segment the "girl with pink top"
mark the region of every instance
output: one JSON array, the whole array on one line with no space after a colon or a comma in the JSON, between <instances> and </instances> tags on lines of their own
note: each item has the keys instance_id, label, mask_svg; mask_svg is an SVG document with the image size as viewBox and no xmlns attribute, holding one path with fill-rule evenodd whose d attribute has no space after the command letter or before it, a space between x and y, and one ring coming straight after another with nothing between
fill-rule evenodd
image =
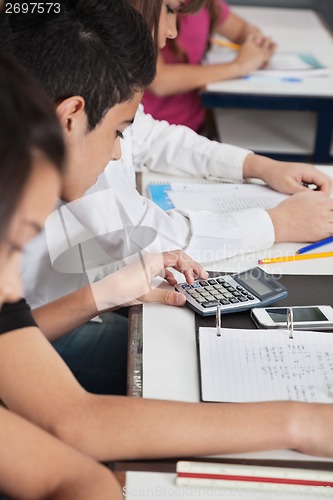
<instances>
[{"instance_id":1,"label":"girl with pink top","mask_svg":"<svg viewBox=\"0 0 333 500\"><path fill-rule=\"evenodd\" d=\"M205 111L202 107L198 90L202 87L212 82L244 76L268 62L274 50L274 45L270 39L264 37L256 27L248 23L231 11L228 5L223 0L208 0L196 14L179 14L179 25L177 41L173 40L168 40L166 47L159 53L156 78L145 93L143 100L145 111L151 114L156 119L164 119L173 124L185 125L200 133L203 129L205 121ZM241 45L236 58L233 62L220 64L206 65L200 65L209 44L209 39L212 32L217 33Z\"/></svg>"}]
</instances>

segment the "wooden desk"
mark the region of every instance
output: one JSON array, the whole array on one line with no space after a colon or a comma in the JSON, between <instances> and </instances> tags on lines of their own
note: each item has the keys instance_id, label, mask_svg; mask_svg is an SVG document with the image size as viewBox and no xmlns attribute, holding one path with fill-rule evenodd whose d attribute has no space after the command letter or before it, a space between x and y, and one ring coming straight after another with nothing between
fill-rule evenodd
<instances>
[{"instance_id":1,"label":"wooden desk","mask_svg":"<svg viewBox=\"0 0 333 500\"><path fill-rule=\"evenodd\" d=\"M194 312L188 308L173 308L170 315L170 307L159 304L148 304L143 307L138 305L130 309L129 353L128 394L137 397L195 402L199 402L199 385L195 333ZM233 460L244 463L268 463L274 464L283 462L288 464L302 461L302 467L317 466L333 471L333 461L320 462L320 459L303 455L292 451L279 450L273 452L251 453L225 456L219 458L226 461ZM267 256L281 255L281 251L295 251L300 244L276 244L272 249L251 254L247 254L211 264L207 269L232 272L238 272L255 266L258 259ZM333 258L303 261L283 263L284 274L333 274ZM142 191L145 195L147 183L156 180L165 180L167 176L159 176L155 174L144 174ZM268 272L276 273L281 272L281 264L266 266ZM332 167L325 167L324 171L331 174Z\"/></svg>"},{"instance_id":2,"label":"wooden desk","mask_svg":"<svg viewBox=\"0 0 333 500\"><path fill-rule=\"evenodd\" d=\"M309 156L300 154L275 154L266 150L267 155L280 159L302 161L311 161L318 164L332 162L331 145L333 126L333 39L331 33L319 16L312 11L301 9L288 9L253 7L234 7L233 11L259 27L277 42L280 51L288 51L308 53L314 54L323 64L332 69L331 75L326 77L309 77L298 83L271 83L264 85L255 81L247 81L243 79L231 80L209 84L202 94L202 102L204 106L212 108L226 108L299 111L316 113L317 119L313 154Z\"/></svg>"}]
</instances>

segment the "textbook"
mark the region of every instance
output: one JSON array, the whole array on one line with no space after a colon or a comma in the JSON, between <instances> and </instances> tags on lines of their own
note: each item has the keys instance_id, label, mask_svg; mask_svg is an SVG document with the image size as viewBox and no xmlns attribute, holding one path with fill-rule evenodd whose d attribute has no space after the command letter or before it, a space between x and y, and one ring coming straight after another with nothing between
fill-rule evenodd
<instances>
[{"instance_id":1,"label":"textbook","mask_svg":"<svg viewBox=\"0 0 333 500\"><path fill-rule=\"evenodd\" d=\"M191 209L199 211L203 210L221 214L228 213L251 208L262 208L267 209L275 206L288 197L287 195L277 192L266 186L262 185L246 183L237 184L235 183L220 183L205 181L197 182L192 180L185 182L181 181L177 181L169 183L151 183L148 187L148 191L151 199L164 210L176 209Z\"/></svg>"},{"instance_id":2,"label":"textbook","mask_svg":"<svg viewBox=\"0 0 333 500\"><path fill-rule=\"evenodd\" d=\"M199 352L202 400L208 402L252 402L288 400L317 403L332 403L333 371L333 333L324 332L295 331L290 339L288 330L269 330L251 329L247 330L224 328L220 330L221 335L217 336L216 327L210 328L199 328Z\"/></svg>"},{"instance_id":3,"label":"textbook","mask_svg":"<svg viewBox=\"0 0 333 500\"><path fill-rule=\"evenodd\" d=\"M274 54L266 68L253 71L250 75L277 77L289 77L302 78L314 76L326 76L330 74L330 69L321 63L321 61L312 53L278 52ZM206 56L205 62L209 64L215 64L232 62L235 58L237 54L237 51L227 48L222 48L217 46L213 46Z\"/></svg>"}]
</instances>

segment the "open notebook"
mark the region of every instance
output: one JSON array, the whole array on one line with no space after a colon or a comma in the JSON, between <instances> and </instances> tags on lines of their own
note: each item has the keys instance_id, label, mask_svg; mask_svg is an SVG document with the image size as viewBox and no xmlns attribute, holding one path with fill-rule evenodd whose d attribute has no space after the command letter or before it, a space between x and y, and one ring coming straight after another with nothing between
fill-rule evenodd
<instances>
[{"instance_id":1,"label":"open notebook","mask_svg":"<svg viewBox=\"0 0 333 500\"><path fill-rule=\"evenodd\" d=\"M265 186L247 183L238 184L224 183L225 184L206 181L197 181L189 180L185 182L181 181L176 181L168 183L151 183L148 187L148 191L151 199L163 209L167 210L175 208L180 209L204 210L220 214L252 208L262 208L267 209L275 206L289 196L277 192Z\"/></svg>"},{"instance_id":2,"label":"open notebook","mask_svg":"<svg viewBox=\"0 0 333 500\"><path fill-rule=\"evenodd\" d=\"M216 334L216 328L199 328L199 343L201 386L201 400L209 402L246 402L284 400L291 400L307 402L329 403L333 402L330 390L333 386L333 333L329 333L298 331L294 332L294 339L290 339L287 330L256 330L222 329L220 338Z\"/></svg>"},{"instance_id":3,"label":"open notebook","mask_svg":"<svg viewBox=\"0 0 333 500\"><path fill-rule=\"evenodd\" d=\"M277 52L273 56L266 68L255 71L251 73L252 75L280 77L294 77L301 78L313 76L325 76L330 74L330 69L323 65L314 54L307 53L281 52ZM215 44L207 54L204 62L208 64L215 64L232 62L236 57L237 51L225 47L215 46Z\"/></svg>"}]
</instances>

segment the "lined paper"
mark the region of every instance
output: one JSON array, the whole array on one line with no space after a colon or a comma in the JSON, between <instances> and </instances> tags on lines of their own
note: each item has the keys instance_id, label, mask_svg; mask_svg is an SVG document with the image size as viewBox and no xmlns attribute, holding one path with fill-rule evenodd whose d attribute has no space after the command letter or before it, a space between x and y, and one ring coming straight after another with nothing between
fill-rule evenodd
<instances>
[{"instance_id":1,"label":"lined paper","mask_svg":"<svg viewBox=\"0 0 333 500\"><path fill-rule=\"evenodd\" d=\"M295 331L293 340L289 339L289 333L285 330L250 330L222 329L222 337L217 337L215 328L199 328L199 337L202 399L206 401L219 402L251 402L258 401L291 400L309 402L332 403L333 400L328 391L333 387L333 333Z\"/></svg>"},{"instance_id":2,"label":"lined paper","mask_svg":"<svg viewBox=\"0 0 333 500\"><path fill-rule=\"evenodd\" d=\"M171 183L171 189L167 194L176 209L184 209L205 210L222 214L252 208L261 208L266 209L273 208L289 196L279 193L267 187L253 184L212 184L178 183Z\"/></svg>"}]
</instances>

